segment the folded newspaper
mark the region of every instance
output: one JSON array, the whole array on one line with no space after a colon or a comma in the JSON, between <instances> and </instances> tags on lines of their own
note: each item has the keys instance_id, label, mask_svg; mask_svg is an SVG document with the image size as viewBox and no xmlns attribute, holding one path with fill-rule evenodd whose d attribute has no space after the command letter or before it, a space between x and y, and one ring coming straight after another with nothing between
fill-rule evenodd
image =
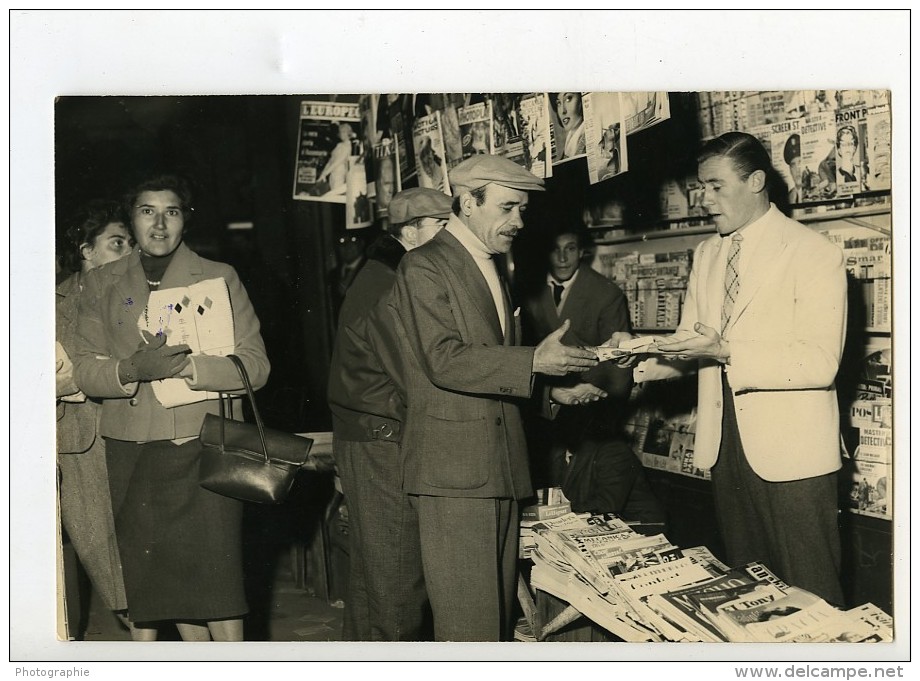
<instances>
[{"instance_id":1,"label":"folded newspaper","mask_svg":"<svg viewBox=\"0 0 920 681\"><path fill-rule=\"evenodd\" d=\"M201 281L189 286L163 289L151 292L147 306L138 321L138 328L155 335L165 333L167 346L185 344L190 347L192 356L201 354L221 356L232 354L235 346L233 318L228 288L223 278L215 278ZM170 378L151 382L155 396L163 406L169 408L217 398L219 393L205 391L191 390L183 378Z\"/></svg>"}]
</instances>

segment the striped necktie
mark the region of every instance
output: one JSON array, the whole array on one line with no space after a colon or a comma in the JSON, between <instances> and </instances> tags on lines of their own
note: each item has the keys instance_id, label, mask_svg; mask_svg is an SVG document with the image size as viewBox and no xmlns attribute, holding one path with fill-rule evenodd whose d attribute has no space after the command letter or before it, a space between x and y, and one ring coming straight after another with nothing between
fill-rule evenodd
<instances>
[{"instance_id":1,"label":"striped necktie","mask_svg":"<svg viewBox=\"0 0 920 681\"><path fill-rule=\"evenodd\" d=\"M743 236L735 232L732 236L729 254L726 265L724 289L724 295L722 307L722 326L721 333L724 335L736 301L740 285L738 268L739 264L741 243Z\"/></svg>"}]
</instances>

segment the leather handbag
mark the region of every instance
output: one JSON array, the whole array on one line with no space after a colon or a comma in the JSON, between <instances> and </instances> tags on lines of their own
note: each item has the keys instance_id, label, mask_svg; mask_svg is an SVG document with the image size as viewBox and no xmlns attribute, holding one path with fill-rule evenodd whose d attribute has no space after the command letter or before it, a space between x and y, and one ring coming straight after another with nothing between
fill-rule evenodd
<instances>
[{"instance_id":1,"label":"leather handbag","mask_svg":"<svg viewBox=\"0 0 920 681\"><path fill-rule=\"evenodd\" d=\"M220 415L206 414L200 433L201 448L199 470L199 482L202 487L217 493L245 501L268 504L282 503L289 493L297 473L307 460L313 441L301 435L265 428L256 404L247 372L241 360L236 355L227 355L239 372L253 411L254 424L234 420L226 417L224 401L230 402L230 395L219 396Z\"/></svg>"}]
</instances>

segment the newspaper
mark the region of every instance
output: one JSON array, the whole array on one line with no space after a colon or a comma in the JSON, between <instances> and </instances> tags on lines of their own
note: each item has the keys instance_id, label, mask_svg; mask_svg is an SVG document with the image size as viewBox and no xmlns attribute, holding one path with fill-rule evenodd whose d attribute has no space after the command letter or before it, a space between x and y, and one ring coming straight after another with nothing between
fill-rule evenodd
<instances>
[{"instance_id":1,"label":"newspaper","mask_svg":"<svg viewBox=\"0 0 920 681\"><path fill-rule=\"evenodd\" d=\"M582 101L585 124L585 141L589 181L593 184L620 175L628 170L628 160L626 138L626 126L620 92L591 92L583 94Z\"/></svg>"},{"instance_id":2,"label":"newspaper","mask_svg":"<svg viewBox=\"0 0 920 681\"><path fill-rule=\"evenodd\" d=\"M417 118L413 125L413 145L415 149L419 187L432 188L450 195L451 191L447 177L448 169L440 115L440 111L435 111L431 114Z\"/></svg>"},{"instance_id":3,"label":"newspaper","mask_svg":"<svg viewBox=\"0 0 920 681\"><path fill-rule=\"evenodd\" d=\"M713 618L722 624L731 641L767 642L787 642L807 636L808 632L827 625L831 621L844 615L819 597L807 591L794 587L782 590L772 585L763 585L735 600L719 604Z\"/></svg>"},{"instance_id":4,"label":"newspaper","mask_svg":"<svg viewBox=\"0 0 920 681\"><path fill-rule=\"evenodd\" d=\"M169 346L187 344L193 356L201 354L223 356L232 354L235 346L232 308L226 282L222 277L200 281L187 287L168 288L151 292L147 306L138 320L138 328L154 335L165 334ZM165 407L169 408L218 398L219 394L214 392L191 390L183 378L169 378L151 382L156 399Z\"/></svg>"},{"instance_id":5,"label":"newspaper","mask_svg":"<svg viewBox=\"0 0 920 681\"><path fill-rule=\"evenodd\" d=\"M294 199L346 203L346 181L349 160L360 153L353 145L360 147L360 129L361 117L358 103L319 101L301 101L293 196Z\"/></svg>"}]
</instances>

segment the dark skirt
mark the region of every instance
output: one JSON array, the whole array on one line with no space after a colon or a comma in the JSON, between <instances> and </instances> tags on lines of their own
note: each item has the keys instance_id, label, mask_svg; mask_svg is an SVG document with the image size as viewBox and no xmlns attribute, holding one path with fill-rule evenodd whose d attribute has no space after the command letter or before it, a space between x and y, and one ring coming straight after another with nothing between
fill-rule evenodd
<instances>
[{"instance_id":1,"label":"dark skirt","mask_svg":"<svg viewBox=\"0 0 920 681\"><path fill-rule=\"evenodd\" d=\"M165 620L215 620L239 617L246 613L241 538L242 502L202 489L198 483L199 442L197 438L181 445L166 441L138 443L106 439L106 449L116 533L122 562L129 617L133 622L151 622Z\"/></svg>"}]
</instances>

